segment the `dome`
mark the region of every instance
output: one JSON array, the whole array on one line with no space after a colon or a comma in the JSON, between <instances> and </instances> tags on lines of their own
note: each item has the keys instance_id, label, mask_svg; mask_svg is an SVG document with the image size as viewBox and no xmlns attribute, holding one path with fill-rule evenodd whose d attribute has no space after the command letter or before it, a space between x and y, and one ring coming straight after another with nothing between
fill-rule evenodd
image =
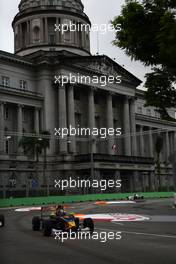
<instances>
[{"instance_id":1,"label":"dome","mask_svg":"<svg viewBox=\"0 0 176 264\"><path fill-rule=\"evenodd\" d=\"M82 12L84 11L84 7L81 1L82 0L21 0L19 7L20 12L23 12L30 8L40 8L44 9L47 8L51 8L61 10L68 10L74 12Z\"/></svg>"},{"instance_id":2,"label":"dome","mask_svg":"<svg viewBox=\"0 0 176 264\"><path fill-rule=\"evenodd\" d=\"M15 17L12 23L13 28L14 32L15 44L15 53L19 55L24 56L35 52L39 50L50 51L57 51L66 50L70 52L75 53L79 55L86 55L86 56L90 54L90 34L89 27L85 27L85 29L80 31L79 29L81 25L85 25L92 26L88 17L84 12L84 7L81 0L21 0L19 6L19 13ZM61 32L56 29L56 25L60 26L63 29L67 28ZM75 30L74 31L72 25L74 25Z\"/></svg>"}]
</instances>

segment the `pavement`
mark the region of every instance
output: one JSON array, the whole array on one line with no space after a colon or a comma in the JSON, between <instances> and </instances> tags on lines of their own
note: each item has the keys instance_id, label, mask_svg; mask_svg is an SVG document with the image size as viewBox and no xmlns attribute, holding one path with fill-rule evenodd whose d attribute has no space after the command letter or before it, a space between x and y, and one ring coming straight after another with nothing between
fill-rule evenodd
<instances>
[{"instance_id":1,"label":"pavement","mask_svg":"<svg viewBox=\"0 0 176 264\"><path fill-rule=\"evenodd\" d=\"M0 214L5 214L5 226L0 229L0 264L55 264L59 263L64 264L78 263L89 264L93 263L100 264L167 264L176 264L176 209L172 208L173 199L159 199L157 200L150 200L132 204L118 204L96 205L92 202L88 203L72 204L68 211L83 214L108 214L112 215L125 214L130 214L144 216L149 220L133 222L129 220L124 222L119 220L111 222L103 221L95 223L95 230L99 235L98 239L86 239L67 240L63 243L59 240L52 237L43 237L42 232L33 232L31 226L31 220L34 215L39 215L39 212L16 212L14 209L0 210ZM100 234L106 234L110 232L113 233L121 232L121 240L113 239L103 243L100 238Z\"/></svg>"}]
</instances>

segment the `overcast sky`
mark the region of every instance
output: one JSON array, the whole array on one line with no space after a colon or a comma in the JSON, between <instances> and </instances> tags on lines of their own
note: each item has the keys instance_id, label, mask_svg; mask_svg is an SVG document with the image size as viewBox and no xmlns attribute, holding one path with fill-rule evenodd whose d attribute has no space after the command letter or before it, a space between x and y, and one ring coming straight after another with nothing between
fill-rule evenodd
<instances>
[{"instance_id":1,"label":"overcast sky","mask_svg":"<svg viewBox=\"0 0 176 264\"><path fill-rule=\"evenodd\" d=\"M125 55L123 51L113 46L111 42L112 42L115 36L114 32L109 32L105 34L99 34L99 53L107 55L113 59L115 58L117 63L118 63L124 67L140 79L144 81L144 76L147 70L141 63L137 62L131 61L131 59ZM126 0L82 0L85 7L85 12L89 17L92 23L100 25L103 24L108 24L111 19L120 14L121 8L125 1ZM0 50L7 51L13 53L14 51L13 31L11 25L11 23L15 15L18 11L18 5L21 0L0 0ZM96 54L98 45L97 44L97 33L91 33L91 51L93 55Z\"/></svg>"}]
</instances>

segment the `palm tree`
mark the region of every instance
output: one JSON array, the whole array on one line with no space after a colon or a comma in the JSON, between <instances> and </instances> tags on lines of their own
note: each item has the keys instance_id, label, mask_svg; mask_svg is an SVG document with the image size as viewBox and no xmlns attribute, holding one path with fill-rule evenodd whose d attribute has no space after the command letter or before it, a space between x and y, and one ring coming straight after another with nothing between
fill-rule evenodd
<instances>
[{"instance_id":1,"label":"palm tree","mask_svg":"<svg viewBox=\"0 0 176 264\"><path fill-rule=\"evenodd\" d=\"M156 156L157 154L156 161L156 165L157 173L158 177L159 187L161 187L161 165L160 156L163 146L163 138L160 136L158 136L156 140L155 146Z\"/></svg>"},{"instance_id":2,"label":"palm tree","mask_svg":"<svg viewBox=\"0 0 176 264\"><path fill-rule=\"evenodd\" d=\"M39 160L39 154L43 153L42 152L42 150L40 142L38 137L34 132L34 135L32 136L23 136L19 142L18 147L22 147L24 151L24 154L28 154L29 153L34 155L34 160L35 158L37 163Z\"/></svg>"},{"instance_id":3,"label":"palm tree","mask_svg":"<svg viewBox=\"0 0 176 264\"><path fill-rule=\"evenodd\" d=\"M40 135L39 135L34 132L33 136L23 136L19 143L19 147L22 147L24 151L24 154L31 153L33 154L35 159L37 164L39 160L39 155L43 153L41 152L44 152L43 172L43 174L44 180L46 177L47 159L47 150L50 146L50 133L47 131L41 131ZM49 181L48 177L46 181L47 183L47 195L49 195Z\"/></svg>"}]
</instances>

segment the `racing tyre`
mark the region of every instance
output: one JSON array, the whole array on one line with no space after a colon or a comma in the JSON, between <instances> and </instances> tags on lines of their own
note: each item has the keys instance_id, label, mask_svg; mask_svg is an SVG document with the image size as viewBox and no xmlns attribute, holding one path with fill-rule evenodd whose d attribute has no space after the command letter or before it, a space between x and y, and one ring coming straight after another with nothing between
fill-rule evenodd
<instances>
[{"instance_id":1,"label":"racing tyre","mask_svg":"<svg viewBox=\"0 0 176 264\"><path fill-rule=\"evenodd\" d=\"M45 221L44 224L43 231L43 235L48 237L51 236L52 232L52 226L50 221Z\"/></svg>"},{"instance_id":2,"label":"racing tyre","mask_svg":"<svg viewBox=\"0 0 176 264\"><path fill-rule=\"evenodd\" d=\"M40 219L39 217L33 217L32 222L32 227L33 231L39 231L40 229L40 224L41 226Z\"/></svg>"},{"instance_id":3,"label":"racing tyre","mask_svg":"<svg viewBox=\"0 0 176 264\"><path fill-rule=\"evenodd\" d=\"M90 232L93 233L94 231L94 223L92 219L90 218L86 218L85 220L84 218L83 224L83 228L87 228L85 227L89 228Z\"/></svg>"},{"instance_id":4,"label":"racing tyre","mask_svg":"<svg viewBox=\"0 0 176 264\"><path fill-rule=\"evenodd\" d=\"M3 227L5 224L5 220L4 215L0 215L0 227Z\"/></svg>"},{"instance_id":5,"label":"racing tyre","mask_svg":"<svg viewBox=\"0 0 176 264\"><path fill-rule=\"evenodd\" d=\"M76 230L77 232L79 229L80 225L79 218L75 218Z\"/></svg>"}]
</instances>

